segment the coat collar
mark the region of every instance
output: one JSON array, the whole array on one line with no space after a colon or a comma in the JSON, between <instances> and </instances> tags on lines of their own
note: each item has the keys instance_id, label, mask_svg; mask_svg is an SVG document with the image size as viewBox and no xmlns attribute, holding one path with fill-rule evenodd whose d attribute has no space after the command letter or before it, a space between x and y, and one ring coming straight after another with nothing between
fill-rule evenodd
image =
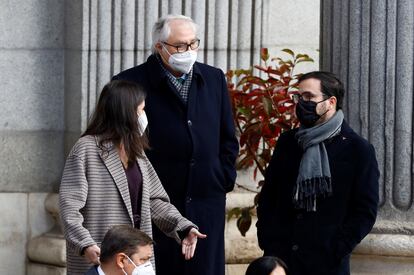
<instances>
[{"instance_id":1,"label":"coat collar","mask_svg":"<svg viewBox=\"0 0 414 275\"><path fill-rule=\"evenodd\" d=\"M344 120L341 127L341 132L336 136L325 142L325 145L330 147L329 155L330 159L341 159L341 156L346 155L349 150L347 149L350 144L352 144L353 135L355 135L355 133L345 120Z\"/></svg>"},{"instance_id":2,"label":"coat collar","mask_svg":"<svg viewBox=\"0 0 414 275\"><path fill-rule=\"evenodd\" d=\"M355 133L349 125L344 119L341 127L341 136L345 137L349 137L354 134L355 134Z\"/></svg>"},{"instance_id":3,"label":"coat collar","mask_svg":"<svg viewBox=\"0 0 414 275\"><path fill-rule=\"evenodd\" d=\"M147 62L148 69L150 78L151 84L154 87L161 87L159 86L167 81L167 77L160 66L160 65L155 54L153 54L148 57ZM200 63L196 62L193 66L193 80L197 80L197 84L202 84L206 81L205 80L200 70L199 66ZM159 81L162 80L164 81Z\"/></svg>"},{"instance_id":4,"label":"coat collar","mask_svg":"<svg viewBox=\"0 0 414 275\"><path fill-rule=\"evenodd\" d=\"M115 145L111 142L104 142L101 147L99 144L99 138L95 136L95 140L98 148L99 148L99 155L112 177L126 207L132 224L133 224L133 216L130 198L128 183L123 166L122 165L118 152Z\"/></svg>"},{"instance_id":5,"label":"coat collar","mask_svg":"<svg viewBox=\"0 0 414 275\"><path fill-rule=\"evenodd\" d=\"M141 220L141 228L143 222L148 219L147 218L149 214L150 216L150 212L146 207L145 208L147 199L146 198L150 199L151 198L150 189L151 182L150 181L150 177L148 172L149 170L147 166L147 162L145 158L137 158L137 162L141 172L142 176L142 188L141 209L141 214L140 212Z\"/></svg>"}]
</instances>

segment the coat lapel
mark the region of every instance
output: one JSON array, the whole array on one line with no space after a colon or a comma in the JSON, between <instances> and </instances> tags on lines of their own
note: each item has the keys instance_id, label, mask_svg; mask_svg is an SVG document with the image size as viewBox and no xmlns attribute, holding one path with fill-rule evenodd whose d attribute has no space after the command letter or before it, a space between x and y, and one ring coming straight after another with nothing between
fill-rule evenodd
<instances>
[{"instance_id":1,"label":"coat lapel","mask_svg":"<svg viewBox=\"0 0 414 275\"><path fill-rule=\"evenodd\" d=\"M154 91L163 91L167 90L172 93L173 93L176 98L179 102L181 107L185 108L185 104L182 99L179 93L176 89L173 84L171 84L168 80L168 78L165 74L158 61L156 56L153 53L147 60L148 67L150 78L151 86L154 87Z\"/></svg>"},{"instance_id":2,"label":"coat lapel","mask_svg":"<svg viewBox=\"0 0 414 275\"><path fill-rule=\"evenodd\" d=\"M101 150L100 155L101 159L111 175L118 189L123 201L125 205L132 224L133 224L133 217L131 204L128 183L124 170L117 151L115 147L112 143L107 143L103 146L108 150Z\"/></svg>"},{"instance_id":3,"label":"coat lapel","mask_svg":"<svg viewBox=\"0 0 414 275\"><path fill-rule=\"evenodd\" d=\"M141 158L137 158L137 162L141 172L142 176L142 188L141 209L141 228L142 226L142 222L146 221L148 216L150 215L150 184L147 165L145 159Z\"/></svg>"},{"instance_id":4,"label":"coat lapel","mask_svg":"<svg viewBox=\"0 0 414 275\"><path fill-rule=\"evenodd\" d=\"M187 107L188 105L187 117L190 118L195 117L195 115L197 108L197 98L199 94L199 93L203 91L202 85L204 85L204 80L196 61L193 67L193 75L192 82L190 87L188 100Z\"/></svg>"},{"instance_id":5,"label":"coat lapel","mask_svg":"<svg viewBox=\"0 0 414 275\"><path fill-rule=\"evenodd\" d=\"M341 131L339 135L335 136L331 142L333 144L327 144L325 143L326 148L330 148L329 153L328 151L330 161L341 161L346 160L349 155L349 151L348 146L352 145L351 144L351 138L352 130L347 124L344 119L344 121L342 125Z\"/></svg>"}]
</instances>

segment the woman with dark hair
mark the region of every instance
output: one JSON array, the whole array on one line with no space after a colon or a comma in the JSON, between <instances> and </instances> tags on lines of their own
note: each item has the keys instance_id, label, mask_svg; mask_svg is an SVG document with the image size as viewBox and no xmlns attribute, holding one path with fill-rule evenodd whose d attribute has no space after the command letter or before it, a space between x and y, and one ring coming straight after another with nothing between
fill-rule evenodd
<instances>
[{"instance_id":1,"label":"woman with dark hair","mask_svg":"<svg viewBox=\"0 0 414 275\"><path fill-rule=\"evenodd\" d=\"M197 230L197 226L185 219L171 203L144 151L148 146L145 130L148 122L144 111L145 103L145 94L141 87L131 82L114 80L110 82L103 88L94 113L86 130L82 136L73 147L67 159L63 173L59 196L60 212L67 244L67 268L68 274L84 274L92 264L99 264L100 250L99 246L107 230L114 225L126 224L139 229L152 237L152 221L167 235L176 239L181 245L185 260L193 257L197 239L206 237Z\"/></svg>"},{"instance_id":2,"label":"woman with dark hair","mask_svg":"<svg viewBox=\"0 0 414 275\"><path fill-rule=\"evenodd\" d=\"M264 256L257 259L250 263L246 271L246 275L287 275L287 268L284 262L278 258L277 257L269 256Z\"/></svg>"}]
</instances>

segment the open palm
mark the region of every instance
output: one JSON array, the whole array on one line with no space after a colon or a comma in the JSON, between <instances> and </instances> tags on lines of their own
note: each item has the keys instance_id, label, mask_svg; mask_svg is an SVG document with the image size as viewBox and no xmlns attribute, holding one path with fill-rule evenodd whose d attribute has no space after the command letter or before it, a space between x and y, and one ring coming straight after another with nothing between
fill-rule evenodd
<instances>
[{"instance_id":1,"label":"open palm","mask_svg":"<svg viewBox=\"0 0 414 275\"><path fill-rule=\"evenodd\" d=\"M191 259L194 255L194 254L196 247L198 238L205 238L208 236L207 235L200 233L197 229L193 228L189 231L189 232L187 236L182 241L182 253L185 257L186 261L187 260Z\"/></svg>"}]
</instances>

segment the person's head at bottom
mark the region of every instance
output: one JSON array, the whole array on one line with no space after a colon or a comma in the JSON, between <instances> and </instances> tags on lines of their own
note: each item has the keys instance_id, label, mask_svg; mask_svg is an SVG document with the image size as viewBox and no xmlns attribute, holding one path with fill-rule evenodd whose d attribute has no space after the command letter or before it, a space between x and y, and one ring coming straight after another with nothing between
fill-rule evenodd
<instances>
[{"instance_id":1,"label":"person's head at bottom","mask_svg":"<svg viewBox=\"0 0 414 275\"><path fill-rule=\"evenodd\" d=\"M101 252L100 257L101 267L105 274L133 275L144 274L146 275L155 274L150 261L153 251L152 245L153 241L147 234L135 228L124 225L119 225L111 228L105 235L101 245Z\"/></svg>"},{"instance_id":2,"label":"person's head at bottom","mask_svg":"<svg viewBox=\"0 0 414 275\"><path fill-rule=\"evenodd\" d=\"M250 263L246 271L245 275L287 275L287 269L286 265L283 261L276 257L270 256L264 256L257 259Z\"/></svg>"}]
</instances>

